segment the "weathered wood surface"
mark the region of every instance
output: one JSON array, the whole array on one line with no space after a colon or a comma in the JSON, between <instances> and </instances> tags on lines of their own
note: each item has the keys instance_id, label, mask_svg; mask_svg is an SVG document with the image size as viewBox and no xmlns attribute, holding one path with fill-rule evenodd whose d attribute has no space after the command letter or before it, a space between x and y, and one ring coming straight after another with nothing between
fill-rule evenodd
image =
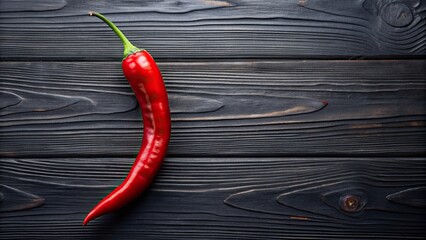
<instances>
[{"instance_id":1,"label":"weathered wood surface","mask_svg":"<svg viewBox=\"0 0 426 240\"><path fill-rule=\"evenodd\" d=\"M426 179L424 160L419 158L228 158L167 158L163 167L151 189L125 210L102 218L82 228L81 221L94 203L121 181L131 165L133 158L49 158L1 159L1 166L3 200L0 206L2 239L153 239L159 238L186 239L190 238L199 239L296 239L300 238L327 239L333 238L350 239L400 239L419 238L426 234L424 226L425 206L425 189L421 187ZM352 194L360 197L360 206L353 212L344 212L339 203L341 198ZM22 192L29 192L34 195L26 195Z\"/></svg>"},{"instance_id":2,"label":"weathered wood surface","mask_svg":"<svg viewBox=\"0 0 426 240\"><path fill-rule=\"evenodd\" d=\"M89 10L102 12L112 19L128 36L138 46L148 49L158 59L202 59L223 58L228 59L245 58L298 58L302 56L310 58L334 57L335 58L388 56L392 55L409 56L426 54L426 2L421 0L293 0L258 1L254 0L232 1L213 0L137 1L112 1L40 0L36 1L16 0L14 1L1 1L0 12L0 45L1 59L6 60L116 60L117 53L121 51L119 40L99 20L86 16Z\"/></svg>"},{"instance_id":3,"label":"weathered wood surface","mask_svg":"<svg viewBox=\"0 0 426 240\"><path fill-rule=\"evenodd\" d=\"M0 2L0 169L0 239L317 239L424 239L426 215L426 130L426 61L419 59L426 55L426 0L343 0L235 1L197 0L137 1L15 0ZM120 70L121 47L119 41L103 22L87 16L89 10L102 12L113 20L137 46L147 48L158 61L169 90L173 122L172 138L166 161L152 187L134 203L123 210L98 219L83 227L81 223L88 211L124 178L132 163L142 137L141 117L137 104ZM332 59L366 59L378 59L345 61Z\"/></svg>"},{"instance_id":4,"label":"weathered wood surface","mask_svg":"<svg viewBox=\"0 0 426 240\"><path fill-rule=\"evenodd\" d=\"M160 63L170 95L173 130L169 154L175 156L215 156L222 155L245 156L331 155L348 156L371 154L389 155L398 154L417 156L425 153L425 122L426 60L401 60L393 61L297 61L202 63ZM95 156L127 156L136 154L142 135L142 128L140 112L129 86L122 75L120 62L85 63L73 62L5 62L0 65L1 92L4 105L0 117L1 125L0 156Z\"/></svg>"}]
</instances>

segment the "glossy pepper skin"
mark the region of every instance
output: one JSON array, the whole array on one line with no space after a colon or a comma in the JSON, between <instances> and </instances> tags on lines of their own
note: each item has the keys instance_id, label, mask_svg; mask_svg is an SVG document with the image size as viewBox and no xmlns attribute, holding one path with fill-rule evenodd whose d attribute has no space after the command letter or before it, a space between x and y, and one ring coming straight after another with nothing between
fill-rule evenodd
<instances>
[{"instance_id":1,"label":"glossy pepper skin","mask_svg":"<svg viewBox=\"0 0 426 240\"><path fill-rule=\"evenodd\" d=\"M96 16L108 24L120 38L123 42L125 50L122 65L123 72L131 87L136 97L142 112L144 130L142 142L139 152L133 165L126 179L114 190L96 205L84 220L83 225L96 218L107 213L113 212L119 209L135 199L150 185L161 165L166 154L171 132L171 122L167 92L160 70L151 55L145 50L140 50L132 45L115 25L99 13L90 12L90 15Z\"/></svg>"}]
</instances>

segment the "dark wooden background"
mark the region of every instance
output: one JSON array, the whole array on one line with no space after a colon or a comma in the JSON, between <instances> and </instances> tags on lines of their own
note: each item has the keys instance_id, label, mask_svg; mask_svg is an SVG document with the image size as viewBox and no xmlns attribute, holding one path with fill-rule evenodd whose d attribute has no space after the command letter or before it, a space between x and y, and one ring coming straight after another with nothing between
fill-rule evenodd
<instances>
[{"instance_id":1,"label":"dark wooden background","mask_svg":"<svg viewBox=\"0 0 426 240\"><path fill-rule=\"evenodd\" d=\"M426 125L426 0L281 0L262 1L244 0L176 0L158 1L0 0L0 125L0 239L7 239L362 239L423 238L426 234L426 167L425 163ZM136 155L143 133L139 108L121 71L122 47L118 39L100 19L87 17L88 10L101 12L115 22L135 45L148 49L159 63L169 92L173 125L170 147L161 171L150 189L135 202L121 211L98 219L83 228L82 220L95 204L123 180ZM352 212L342 209L342 198L353 195L359 197L359 207Z\"/></svg>"}]
</instances>

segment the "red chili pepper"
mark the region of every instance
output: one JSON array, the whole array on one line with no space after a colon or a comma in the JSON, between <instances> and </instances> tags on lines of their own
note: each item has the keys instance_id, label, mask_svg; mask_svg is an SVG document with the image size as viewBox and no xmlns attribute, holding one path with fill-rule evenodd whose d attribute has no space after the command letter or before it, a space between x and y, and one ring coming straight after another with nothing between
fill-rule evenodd
<instances>
[{"instance_id":1,"label":"red chili pepper","mask_svg":"<svg viewBox=\"0 0 426 240\"><path fill-rule=\"evenodd\" d=\"M120 30L110 21L101 14L94 12L90 12L89 16L95 16L99 18L109 25L109 26L123 42L124 48L122 67L124 74L130 85L136 97L142 111L144 130L141 148L131 169L126 179L114 190L107 196L97 204L84 220L83 226L93 219L110 212L116 211L136 198L149 186L160 167L165 156L170 137L171 129L171 123L167 92L163 80L160 70L151 55L145 50L141 50L132 45Z\"/></svg>"}]
</instances>

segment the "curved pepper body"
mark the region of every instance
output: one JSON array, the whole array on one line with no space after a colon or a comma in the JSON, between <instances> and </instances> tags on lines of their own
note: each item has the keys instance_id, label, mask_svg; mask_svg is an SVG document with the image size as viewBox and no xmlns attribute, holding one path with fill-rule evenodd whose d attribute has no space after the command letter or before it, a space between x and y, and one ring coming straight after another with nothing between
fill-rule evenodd
<instances>
[{"instance_id":1,"label":"curved pepper body","mask_svg":"<svg viewBox=\"0 0 426 240\"><path fill-rule=\"evenodd\" d=\"M136 97L142 112L142 116L144 129L141 147L133 165L126 179L114 190L96 205L84 220L83 225L85 225L91 220L100 216L117 210L124 206L135 199L147 188L148 188L160 167L166 154L171 132L171 120L167 93L161 73L157 65L151 55L146 50L139 50L128 55L123 59L122 64L123 72L131 87Z\"/></svg>"}]
</instances>

